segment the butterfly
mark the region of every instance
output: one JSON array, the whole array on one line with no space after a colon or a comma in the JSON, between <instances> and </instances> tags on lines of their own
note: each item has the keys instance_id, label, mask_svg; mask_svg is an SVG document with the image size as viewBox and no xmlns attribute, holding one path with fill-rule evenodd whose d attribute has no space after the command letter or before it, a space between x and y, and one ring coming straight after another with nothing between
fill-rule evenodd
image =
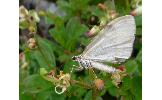
<instances>
[{"instance_id":1,"label":"butterfly","mask_svg":"<svg viewBox=\"0 0 162 100\"><path fill-rule=\"evenodd\" d=\"M112 73L116 72L116 68L105 64L103 63L120 63L125 61L125 60L130 58L133 48L133 44L135 39L135 35L136 29L135 20L133 16L131 15L124 15L126 16L119 17L113 20L109 23L93 38L91 42L85 49L81 55L75 56L72 57L72 60L77 61L79 64L79 68L81 69L85 68L85 69L89 68L93 68L110 73Z\"/></svg>"}]
</instances>

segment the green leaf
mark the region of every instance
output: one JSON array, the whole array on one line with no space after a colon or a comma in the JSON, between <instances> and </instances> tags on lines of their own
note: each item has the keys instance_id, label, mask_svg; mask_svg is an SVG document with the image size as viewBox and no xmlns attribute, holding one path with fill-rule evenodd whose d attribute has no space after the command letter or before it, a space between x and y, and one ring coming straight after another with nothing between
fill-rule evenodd
<instances>
[{"instance_id":1,"label":"green leaf","mask_svg":"<svg viewBox=\"0 0 162 100\"><path fill-rule=\"evenodd\" d=\"M33 64L33 58L38 62L39 66L39 69L41 67L48 68L48 63L46 59L44 57L40 51L36 50L32 51L31 52L31 62L29 62Z\"/></svg>"},{"instance_id":2,"label":"green leaf","mask_svg":"<svg viewBox=\"0 0 162 100\"><path fill-rule=\"evenodd\" d=\"M137 61L138 65L138 71L140 76L142 76L142 49L141 49L135 59Z\"/></svg>"},{"instance_id":3,"label":"green leaf","mask_svg":"<svg viewBox=\"0 0 162 100\"><path fill-rule=\"evenodd\" d=\"M126 70L129 74L133 74L136 70L137 71L138 64L137 64L135 60L129 60L129 61L125 63L126 69Z\"/></svg>"},{"instance_id":4,"label":"green leaf","mask_svg":"<svg viewBox=\"0 0 162 100\"><path fill-rule=\"evenodd\" d=\"M27 94L20 92L19 96L20 98L20 100L33 100L34 98L32 95L28 94Z\"/></svg>"},{"instance_id":5,"label":"green leaf","mask_svg":"<svg viewBox=\"0 0 162 100\"><path fill-rule=\"evenodd\" d=\"M25 29L29 27L29 22L28 24L27 20L23 20L25 21L20 21L19 24L19 28L21 29Z\"/></svg>"},{"instance_id":6,"label":"green leaf","mask_svg":"<svg viewBox=\"0 0 162 100\"><path fill-rule=\"evenodd\" d=\"M123 91L125 91L131 88L131 81L130 77L124 77L122 80L122 87L121 87Z\"/></svg>"},{"instance_id":7,"label":"green leaf","mask_svg":"<svg viewBox=\"0 0 162 100\"><path fill-rule=\"evenodd\" d=\"M84 100L92 100L92 90L91 90L87 92L84 98Z\"/></svg>"},{"instance_id":8,"label":"green leaf","mask_svg":"<svg viewBox=\"0 0 162 100\"><path fill-rule=\"evenodd\" d=\"M142 36L142 27L137 27L136 30L136 34L134 35L138 36Z\"/></svg>"},{"instance_id":9,"label":"green leaf","mask_svg":"<svg viewBox=\"0 0 162 100\"><path fill-rule=\"evenodd\" d=\"M69 62L65 63L63 72L64 71L65 72L70 72L72 69L73 65L74 65L78 62L75 62L71 60L72 61L67 61Z\"/></svg>"},{"instance_id":10,"label":"green leaf","mask_svg":"<svg viewBox=\"0 0 162 100\"><path fill-rule=\"evenodd\" d=\"M109 93L113 96L117 96L118 94L117 88L113 86L114 87L111 87L108 89Z\"/></svg>"},{"instance_id":11,"label":"green leaf","mask_svg":"<svg viewBox=\"0 0 162 100\"><path fill-rule=\"evenodd\" d=\"M55 41L64 47L65 47L66 39L67 41L66 34L64 26L62 26L59 28L56 27L49 30L50 35L55 39Z\"/></svg>"},{"instance_id":12,"label":"green leaf","mask_svg":"<svg viewBox=\"0 0 162 100\"><path fill-rule=\"evenodd\" d=\"M141 64L142 64L142 50L140 50L138 54L135 59L136 59L137 62Z\"/></svg>"},{"instance_id":13,"label":"green leaf","mask_svg":"<svg viewBox=\"0 0 162 100\"><path fill-rule=\"evenodd\" d=\"M135 16L135 20L136 26L142 26L142 16Z\"/></svg>"},{"instance_id":14,"label":"green leaf","mask_svg":"<svg viewBox=\"0 0 162 100\"><path fill-rule=\"evenodd\" d=\"M52 47L53 46L49 44L51 43L46 40L38 37L37 39L38 45L38 51L40 52L47 64L47 66L51 67L52 68L56 66L55 58L54 53Z\"/></svg>"},{"instance_id":15,"label":"green leaf","mask_svg":"<svg viewBox=\"0 0 162 100\"><path fill-rule=\"evenodd\" d=\"M105 13L98 8L97 6L90 6L88 10L92 13L92 15L96 16L100 18L106 15L105 14Z\"/></svg>"},{"instance_id":16,"label":"green leaf","mask_svg":"<svg viewBox=\"0 0 162 100\"><path fill-rule=\"evenodd\" d=\"M53 89L40 92L36 95L36 100L65 100L65 97L67 97L63 94L60 95L55 93L54 88Z\"/></svg>"},{"instance_id":17,"label":"green leaf","mask_svg":"<svg viewBox=\"0 0 162 100\"><path fill-rule=\"evenodd\" d=\"M31 75L24 79L23 84L23 91L24 89L23 93L29 93L33 94L34 93L38 93L42 91L51 87L53 85L47 81L44 80L41 76L37 74L32 74L34 75Z\"/></svg>"},{"instance_id":18,"label":"green leaf","mask_svg":"<svg viewBox=\"0 0 162 100\"><path fill-rule=\"evenodd\" d=\"M48 73L46 69L44 68L40 68L40 75L43 76L47 74Z\"/></svg>"},{"instance_id":19,"label":"green leaf","mask_svg":"<svg viewBox=\"0 0 162 100\"><path fill-rule=\"evenodd\" d=\"M131 82L132 83L131 87L131 91L134 96L135 96L136 100L142 100L142 77L137 76L133 78Z\"/></svg>"},{"instance_id":20,"label":"green leaf","mask_svg":"<svg viewBox=\"0 0 162 100\"><path fill-rule=\"evenodd\" d=\"M68 39L67 40L66 45L66 49L68 49L70 51L75 49L76 45L76 44L78 41L79 37L85 33L88 29L85 25L81 24L80 23L77 18L71 18L67 24L66 27L66 31L67 35L66 35Z\"/></svg>"},{"instance_id":21,"label":"green leaf","mask_svg":"<svg viewBox=\"0 0 162 100\"><path fill-rule=\"evenodd\" d=\"M125 15L130 13L130 7L131 9L130 5L130 1L128 0L115 0L115 5L116 11L120 13L121 15Z\"/></svg>"}]
</instances>

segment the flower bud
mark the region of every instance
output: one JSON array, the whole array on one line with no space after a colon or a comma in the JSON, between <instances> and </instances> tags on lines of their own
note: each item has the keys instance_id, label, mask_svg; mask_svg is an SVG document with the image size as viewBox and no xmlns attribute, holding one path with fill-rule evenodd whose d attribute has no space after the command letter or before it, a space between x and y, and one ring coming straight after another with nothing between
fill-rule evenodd
<instances>
[{"instance_id":1,"label":"flower bud","mask_svg":"<svg viewBox=\"0 0 162 100\"><path fill-rule=\"evenodd\" d=\"M95 34L100 31L100 28L98 26L94 26L90 31L86 32L86 36L89 37L93 36Z\"/></svg>"},{"instance_id":2,"label":"flower bud","mask_svg":"<svg viewBox=\"0 0 162 100\"><path fill-rule=\"evenodd\" d=\"M118 16L118 12L117 14L115 10L110 10L109 15L111 19L113 19L117 17Z\"/></svg>"},{"instance_id":3,"label":"flower bud","mask_svg":"<svg viewBox=\"0 0 162 100\"><path fill-rule=\"evenodd\" d=\"M94 83L95 87L99 90L102 90L104 87L104 81L100 79L96 79L95 81L94 79Z\"/></svg>"},{"instance_id":4,"label":"flower bud","mask_svg":"<svg viewBox=\"0 0 162 100\"><path fill-rule=\"evenodd\" d=\"M35 48L36 46L36 42L34 38L30 38L27 42L28 43L28 47L31 49Z\"/></svg>"},{"instance_id":5,"label":"flower bud","mask_svg":"<svg viewBox=\"0 0 162 100\"><path fill-rule=\"evenodd\" d=\"M138 6L137 8L132 11L131 12L130 14L134 16L142 15L142 6Z\"/></svg>"},{"instance_id":6,"label":"flower bud","mask_svg":"<svg viewBox=\"0 0 162 100\"><path fill-rule=\"evenodd\" d=\"M40 21L40 19L36 11L29 11L30 15L31 16L32 16L35 21L38 22Z\"/></svg>"},{"instance_id":7,"label":"flower bud","mask_svg":"<svg viewBox=\"0 0 162 100\"><path fill-rule=\"evenodd\" d=\"M46 16L46 13L43 11L39 11L38 15L39 13L39 16Z\"/></svg>"},{"instance_id":8,"label":"flower bud","mask_svg":"<svg viewBox=\"0 0 162 100\"><path fill-rule=\"evenodd\" d=\"M101 10L106 10L106 6L104 4L100 3L97 5Z\"/></svg>"},{"instance_id":9,"label":"flower bud","mask_svg":"<svg viewBox=\"0 0 162 100\"><path fill-rule=\"evenodd\" d=\"M33 26L29 26L28 30L29 30L30 33L28 34L35 34L36 32L35 27Z\"/></svg>"},{"instance_id":10,"label":"flower bud","mask_svg":"<svg viewBox=\"0 0 162 100\"><path fill-rule=\"evenodd\" d=\"M28 15L28 11L24 6L20 6L19 9L19 17L22 18L26 17Z\"/></svg>"},{"instance_id":11,"label":"flower bud","mask_svg":"<svg viewBox=\"0 0 162 100\"><path fill-rule=\"evenodd\" d=\"M125 71L126 70L124 65L119 66L117 69L119 69L121 71Z\"/></svg>"}]
</instances>

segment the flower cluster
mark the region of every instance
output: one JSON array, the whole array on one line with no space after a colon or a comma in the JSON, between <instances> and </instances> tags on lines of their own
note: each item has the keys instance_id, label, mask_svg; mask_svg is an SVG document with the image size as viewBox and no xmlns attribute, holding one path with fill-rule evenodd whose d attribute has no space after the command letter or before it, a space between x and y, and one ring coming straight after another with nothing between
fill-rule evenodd
<instances>
[{"instance_id":1,"label":"flower cluster","mask_svg":"<svg viewBox=\"0 0 162 100\"><path fill-rule=\"evenodd\" d=\"M36 34L37 28L36 23L40 21L40 20L36 11L32 10L30 10L28 11L24 6L20 6L19 9L19 21L20 25L19 25L21 29L28 29L29 33L29 35L33 36L32 37ZM36 42L35 38L30 38L27 42L27 44L30 49L34 49L36 46Z\"/></svg>"},{"instance_id":2,"label":"flower cluster","mask_svg":"<svg viewBox=\"0 0 162 100\"><path fill-rule=\"evenodd\" d=\"M116 72L112 74L111 78L112 80L112 82L116 87L120 87L118 85L122 82L123 76L124 78L127 74L126 75L126 70L124 66L120 65L122 66L119 66Z\"/></svg>"},{"instance_id":3,"label":"flower cluster","mask_svg":"<svg viewBox=\"0 0 162 100\"><path fill-rule=\"evenodd\" d=\"M43 78L51 82L55 85L55 91L57 94L61 94L65 92L70 85L70 74L68 73L64 74L63 71L60 71L59 75L56 75L55 77L55 72L56 71L52 70L48 73L44 68L42 68L40 69L40 73L43 77Z\"/></svg>"}]
</instances>

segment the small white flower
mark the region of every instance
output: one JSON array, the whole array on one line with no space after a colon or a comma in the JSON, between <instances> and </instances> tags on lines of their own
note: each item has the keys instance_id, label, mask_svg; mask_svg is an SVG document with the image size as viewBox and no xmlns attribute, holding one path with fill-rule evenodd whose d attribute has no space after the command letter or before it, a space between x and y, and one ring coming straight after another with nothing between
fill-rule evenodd
<instances>
[{"instance_id":1,"label":"small white flower","mask_svg":"<svg viewBox=\"0 0 162 100\"><path fill-rule=\"evenodd\" d=\"M26 18L24 17L28 16L29 12L28 11L24 6L20 6L19 9L19 15L20 19L22 18Z\"/></svg>"}]
</instances>

